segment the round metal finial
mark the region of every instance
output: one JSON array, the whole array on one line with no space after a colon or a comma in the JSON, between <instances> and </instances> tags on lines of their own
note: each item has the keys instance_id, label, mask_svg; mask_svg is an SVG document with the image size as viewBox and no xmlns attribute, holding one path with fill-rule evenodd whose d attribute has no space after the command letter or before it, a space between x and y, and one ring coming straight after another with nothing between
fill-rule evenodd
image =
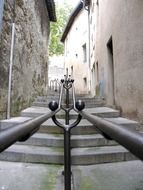
<instances>
[{"instance_id":1,"label":"round metal finial","mask_svg":"<svg viewBox=\"0 0 143 190\"><path fill-rule=\"evenodd\" d=\"M82 111L85 107L85 103L81 100L78 100L75 104L75 106L78 111Z\"/></svg>"},{"instance_id":2,"label":"round metal finial","mask_svg":"<svg viewBox=\"0 0 143 190\"><path fill-rule=\"evenodd\" d=\"M51 101L48 106L49 106L50 110L53 111L57 110L58 106L58 103L55 101Z\"/></svg>"}]
</instances>

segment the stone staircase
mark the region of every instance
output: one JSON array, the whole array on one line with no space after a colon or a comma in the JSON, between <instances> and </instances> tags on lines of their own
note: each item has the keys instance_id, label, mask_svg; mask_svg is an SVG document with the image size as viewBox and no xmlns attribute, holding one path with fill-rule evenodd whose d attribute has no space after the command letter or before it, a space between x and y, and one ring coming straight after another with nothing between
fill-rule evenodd
<instances>
[{"instance_id":1,"label":"stone staircase","mask_svg":"<svg viewBox=\"0 0 143 190\"><path fill-rule=\"evenodd\" d=\"M88 95L77 95L76 98L77 100L80 99L85 101L86 103L86 108L90 108L99 107L103 106L105 104L104 100L100 99L102 98L96 97L92 97ZM55 95L53 92L53 94L43 97L37 97L35 101L33 102L33 106L37 106L42 107L40 106L44 107L48 107L48 103L54 99L54 100L58 101L59 96L56 92ZM72 98L70 95L70 102L72 105ZM62 104L66 103L64 101L64 100L64 98Z\"/></svg>"},{"instance_id":2,"label":"stone staircase","mask_svg":"<svg viewBox=\"0 0 143 190\"><path fill-rule=\"evenodd\" d=\"M79 125L76 128L72 129L71 143L72 149L71 148L72 162L73 165L85 165L105 163L119 162L131 160L136 160L137 158L130 153L124 148L118 144L114 141L110 141L101 136L93 125L83 118ZM49 119L41 125L40 130L30 138L26 141L22 143L18 142L0 154L0 160L19 162L41 163L52 164L63 164L64 155L63 154L63 132L60 128L55 125L51 119ZM134 129L138 129L140 125L136 122L121 117L119 111L103 106L104 103L98 98L93 98L80 96L76 99L84 99L86 106L86 111L91 114L99 116L109 121L114 123L121 124L125 127L129 127ZM51 95L48 97L38 97L33 104L33 106L26 109L21 112L21 116L13 118L6 120L2 120L0 124L0 129L2 130L15 125L21 123L25 122L33 118L48 112L51 112L47 106L49 101L55 99L55 100L59 97L56 95ZM77 117L77 113L71 110L70 117L70 123ZM61 122L64 122L64 114L62 110L57 116Z\"/></svg>"}]
</instances>

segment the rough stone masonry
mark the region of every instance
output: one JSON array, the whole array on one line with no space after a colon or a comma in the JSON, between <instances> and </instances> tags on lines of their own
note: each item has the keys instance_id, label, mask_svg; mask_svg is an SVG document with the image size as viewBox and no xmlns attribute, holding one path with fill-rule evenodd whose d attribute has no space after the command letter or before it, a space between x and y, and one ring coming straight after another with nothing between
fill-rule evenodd
<instances>
[{"instance_id":1,"label":"rough stone masonry","mask_svg":"<svg viewBox=\"0 0 143 190\"><path fill-rule=\"evenodd\" d=\"M47 9L46 5L45 0L15 0L15 23L16 29L15 33L14 56L14 62L12 76L12 106L11 110L13 114L15 114L24 107L28 105L32 100L35 96L44 94L48 80L47 82L48 62L47 64L48 56L47 57L48 52L49 25L50 23ZM13 0L5 0L4 7L3 19L2 30L0 34L0 115L4 117L6 113L7 102L8 84L8 74L9 66L11 37L12 25L12 21L14 14L14 7Z\"/></svg>"}]
</instances>

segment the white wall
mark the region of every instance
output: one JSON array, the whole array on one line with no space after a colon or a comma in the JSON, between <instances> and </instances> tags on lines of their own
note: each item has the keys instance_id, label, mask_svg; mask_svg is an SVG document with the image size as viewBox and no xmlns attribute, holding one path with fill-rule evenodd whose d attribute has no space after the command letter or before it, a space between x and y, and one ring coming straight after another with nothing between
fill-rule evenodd
<instances>
[{"instance_id":1,"label":"white wall","mask_svg":"<svg viewBox=\"0 0 143 190\"><path fill-rule=\"evenodd\" d=\"M89 57L88 36L88 13L84 8L76 18L65 40L65 68L68 68L69 72L69 74L72 74L71 67L73 68L73 77L75 80L75 85L76 93L89 93L90 83L89 68L89 64L88 59L89 61L88 55ZM83 47L82 47L85 43L86 45L86 51L87 57L86 62L84 62ZM85 81L86 79L86 83Z\"/></svg>"},{"instance_id":2,"label":"white wall","mask_svg":"<svg viewBox=\"0 0 143 190\"><path fill-rule=\"evenodd\" d=\"M120 108L123 114L131 118L140 119L138 120L143 121L143 73L143 10L143 1L139 0L117 0L119 1L111 0L103 0L99 0L98 12L98 16L94 16L95 21L98 18L98 24L96 28L95 38L97 38L97 49L95 49L95 62L98 61L99 65L99 82L103 83L102 87L103 93L107 101L107 104L111 105L115 104L119 108ZM111 58L108 49L107 44L112 36L113 48L113 63L114 71L112 75L114 78L114 99L113 96L111 80Z\"/></svg>"}]
</instances>

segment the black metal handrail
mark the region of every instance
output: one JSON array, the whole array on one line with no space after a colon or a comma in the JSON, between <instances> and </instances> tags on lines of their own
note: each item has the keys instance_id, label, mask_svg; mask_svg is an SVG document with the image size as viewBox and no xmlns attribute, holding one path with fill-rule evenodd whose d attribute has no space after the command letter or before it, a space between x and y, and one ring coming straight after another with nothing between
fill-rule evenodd
<instances>
[{"instance_id":1,"label":"black metal handrail","mask_svg":"<svg viewBox=\"0 0 143 190\"><path fill-rule=\"evenodd\" d=\"M0 132L0 152L4 151L7 148L13 144L18 141L24 141L26 140L39 129L40 125L44 122L50 118L58 112L58 108L56 111L49 111L49 113L47 113L36 118L30 120L24 123L20 124L17 125L10 128L8 128Z\"/></svg>"},{"instance_id":2,"label":"black metal handrail","mask_svg":"<svg viewBox=\"0 0 143 190\"><path fill-rule=\"evenodd\" d=\"M86 119L90 122L95 125L96 128L100 131L102 135L108 139L112 139L119 143L119 144L123 146L140 159L143 160L143 133L140 132L121 125L115 124L97 116L89 114L85 111L80 111L79 113Z\"/></svg>"}]
</instances>

